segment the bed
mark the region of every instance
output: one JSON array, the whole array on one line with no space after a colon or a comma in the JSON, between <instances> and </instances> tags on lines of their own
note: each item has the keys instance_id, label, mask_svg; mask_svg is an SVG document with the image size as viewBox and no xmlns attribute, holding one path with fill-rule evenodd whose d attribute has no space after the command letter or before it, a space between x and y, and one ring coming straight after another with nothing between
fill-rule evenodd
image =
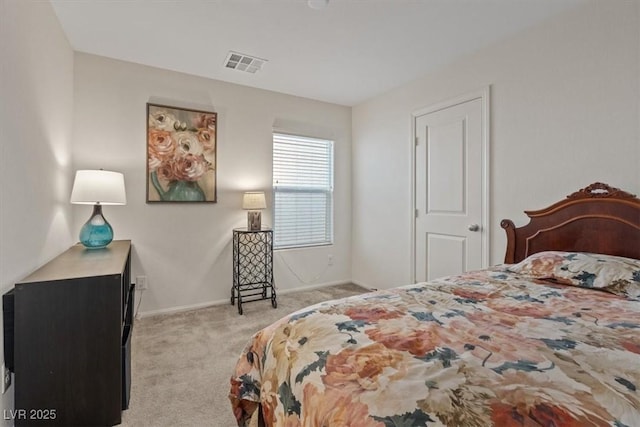
<instances>
[{"instance_id":1,"label":"bed","mask_svg":"<svg viewBox=\"0 0 640 427\"><path fill-rule=\"evenodd\" d=\"M252 415L254 425L279 426L492 426L640 426L640 201L636 196L597 182L542 210L525 212L531 220L523 228L506 219L501 224L507 234L506 263L484 270L318 304L291 314L255 334L241 354L231 379L230 401L239 426L249 425Z\"/></svg>"}]
</instances>

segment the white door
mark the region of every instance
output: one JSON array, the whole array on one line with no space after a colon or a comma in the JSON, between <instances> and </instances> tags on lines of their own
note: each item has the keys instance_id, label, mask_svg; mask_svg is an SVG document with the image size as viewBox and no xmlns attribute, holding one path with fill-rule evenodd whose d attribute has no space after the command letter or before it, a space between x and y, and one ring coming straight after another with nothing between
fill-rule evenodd
<instances>
[{"instance_id":1,"label":"white door","mask_svg":"<svg viewBox=\"0 0 640 427\"><path fill-rule=\"evenodd\" d=\"M481 95L473 99L440 108L417 113L414 123L416 140L415 157L415 204L416 210L415 229L415 278L418 282L486 267L488 263L486 204L487 144L485 131L487 112L482 110L487 103Z\"/></svg>"}]
</instances>

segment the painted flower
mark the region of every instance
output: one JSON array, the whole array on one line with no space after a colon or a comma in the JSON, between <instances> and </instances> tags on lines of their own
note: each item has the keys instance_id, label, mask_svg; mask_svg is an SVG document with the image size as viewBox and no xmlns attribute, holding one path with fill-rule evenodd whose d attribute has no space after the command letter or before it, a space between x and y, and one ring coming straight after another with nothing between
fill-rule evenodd
<instances>
[{"instance_id":1,"label":"painted flower","mask_svg":"<svg viewBox=\"0 0 640 427\"><path fill-rule=\"evenodd\" d=\"M162 110L158 111L152 112L149 115L149 128L153 128L157 130L174 131L178 128L174 127L176 126L180 127L180 123L172 114Z\"/></svg>"},{"instance_id":2,"label":"painted flower","mask_svg":"<svg viewBox=\"0 0 640 427\"><path fill-rule=\"evenodd\" d=\"M199 113L192 121L194 127L199 129L202 128L207 128L211 130L215 130L216 123L216 119L215 115L203 113Z\"/></svg>"},{"instance_id":3,"label":"painted flower","mask_svg":"<svg viewBox=\"0 0 640 427\"><path fill-rule=\"evenodd\" d=\"M156 157L150 155L148 159L148 167L150 172L156 171L162 164L162 162Z\"/></svg>"},{"instance_id":4,"label":"painted flower","mask_svg":"<svg viewBox=\"0 0 640 427\"><path fill-rule=\"evenodd\" d=\"M172 135L176 142L176 156L181 157L181 156L194 155L198 156L203 154L204 150L203 144L199 140L198 136L190 132L176 132Z\"/></svg>"},{"instance_id":5,"label":"painted flower","mask_svg":"<svg viewBox=\"0 0 640 427\"><path fill-rule=\"evenodd\" d=\"M215 147L215 142L211 130L202 128L197 130L197 137L202 146L204 151L212 151Z\"/></svg>"},{"instance_id":6,"label":"painted flower","mask_svg":"<svg viewBox=\"0 0 640 427\"><path fill-rule=\"evenodd\" d=\"M164 180L167 181L174 181L177 179L175 174L174 171L173 164L169 162L164 162L160 164L160 165L157 169L157 173L159 178Z\"/></svg>"},{"instance_id":7,"label":"painted flower","mask_svg":"<svg viewBox=\"0 0 640 427\"><path fill-rule=\"evenodd\" d=\"M208 164L202 155L196 155L188 154L184 156L176 158L171 164L174 176L176 180L185 181L196 181L202 177L208 170Z\"/></svg>"},{"instance_id":8,"label":"painted flower","mask_svg":"<svg viewBox=\"0 0 640 427\"><path fill-rule=\"evenodd\" d=\"M170 132L162 130L150 129L148 137L149 143L149 156L148 160L149 164L149 169L152 171L156 170L160 167L162 163L173 157L176 145L172 137Z\"/></svg>"}]
</instances>

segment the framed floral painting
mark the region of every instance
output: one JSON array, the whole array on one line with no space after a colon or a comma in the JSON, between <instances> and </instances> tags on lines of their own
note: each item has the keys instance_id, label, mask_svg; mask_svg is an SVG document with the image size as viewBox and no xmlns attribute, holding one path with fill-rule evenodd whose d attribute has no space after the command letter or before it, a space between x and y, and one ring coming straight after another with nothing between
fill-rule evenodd
<instances>
[{"instance_id":1,"label":"framed floral painting","mask_svg":"<svg viewBox=\"0 0 640 427\"><path fill-rule=\"evenodd\" d=\"M147 103L147 203L160 202L216 202L216 142L217 114L213 112L186 109Z\"/></svg>"}]
</instances>

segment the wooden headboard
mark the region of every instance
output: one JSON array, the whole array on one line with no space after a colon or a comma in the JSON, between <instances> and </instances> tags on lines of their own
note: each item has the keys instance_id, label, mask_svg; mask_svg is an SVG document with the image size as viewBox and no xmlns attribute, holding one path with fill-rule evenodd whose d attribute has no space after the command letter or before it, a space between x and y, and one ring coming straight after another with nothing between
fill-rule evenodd
<instances>
[{"instance_id":1,"label":"wooden headboard","mask_svg":"<svg viewBox=\"0 0 640 427\"><path fill-rule=\"evenodd\" d=\"M549 250L599 253L640 259L640 200L634 195L602 183L595 183L574 193L544 209L533 211L525 211L530 220L527 225L517 228L511 220L505 219L501 221L501 226L506 230L507 244L505 263L517 263L533 253Z\"/></svg>"}]
</instances>

